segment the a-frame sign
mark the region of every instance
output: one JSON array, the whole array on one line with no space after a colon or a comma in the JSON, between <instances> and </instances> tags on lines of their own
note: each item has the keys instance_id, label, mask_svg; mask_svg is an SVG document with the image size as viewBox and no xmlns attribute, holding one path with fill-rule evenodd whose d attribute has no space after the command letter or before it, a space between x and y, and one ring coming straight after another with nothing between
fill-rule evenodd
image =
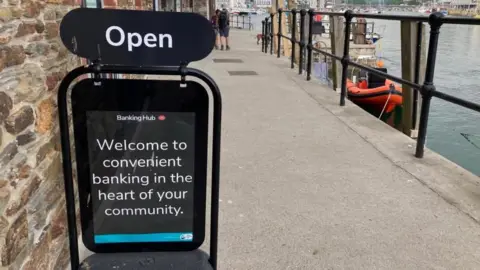
<instances>
[{"instance_id":1,"label":"a-frame sign","mask_svg":"<svg viewBox=\"0 0 480 270\"><path fill-rule=\"evenodd\" d=\"M59 29L63 43L72 53L90 60L93 64L76 68L65 76L59 88L58 101L70 247L72 269L199 269L216 269L217 261L221 104L220 92L214 80L204 72L187 67L189 62L201 60L210 53L214 45L214 32L208 20L198 14L165 12L81 8L70 11L64 18ZM209 115L212 109L212 153L210 243L210 254L199 249L205 240ZM151 80L109 79L99 75L109 74L179 75L179 80ZM78 195L82 243L95 254L79 262L77 222L75 202ZM69 125L73 125L77 178L73 177L72 153L69 130ZM68 101L71 101L72 123L69 123ZM78 80L83 74L93 74L92 78ZM197 80L186 80L192 76ZM67 91L72 88L70 98Z\"/></svg>"}]
</instances>

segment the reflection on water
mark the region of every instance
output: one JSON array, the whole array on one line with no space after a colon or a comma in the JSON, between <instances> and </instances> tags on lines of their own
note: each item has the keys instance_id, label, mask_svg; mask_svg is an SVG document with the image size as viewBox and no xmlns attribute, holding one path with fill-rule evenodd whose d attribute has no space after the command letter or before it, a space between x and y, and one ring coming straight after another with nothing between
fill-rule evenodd
<instances>
[{"instance_id":1,"label":"reflection on water","mask_svg":"<svg viewBox=\"0 0 480 270\"><path fill-rule=\"evenodd\" d=\"M480 26L458 25L443 25L440 32L437 60L434 82L438 90L473 102L480 103L480 61L478 57L480 50ZM428 147L476 174L480 176L480 150L465 139L460 133L480 135L480 113L437 99L433 98L429 120L427 142ZM379 26L384 25L384 37L377 46L389 73L397 76L401 75L400 25L398 21L372 20ZM256 16L252 20L256 26L256 31L261 31L261 21L265 16ZM428 40L429 29L427 24L426 32Z\"/></svg>"}]
</instances>

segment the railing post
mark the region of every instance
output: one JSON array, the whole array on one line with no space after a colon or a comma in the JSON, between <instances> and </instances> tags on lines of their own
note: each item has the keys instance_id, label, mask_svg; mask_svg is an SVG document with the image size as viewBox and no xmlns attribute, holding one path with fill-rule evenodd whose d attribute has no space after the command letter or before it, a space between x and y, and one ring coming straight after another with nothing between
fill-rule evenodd
<instances>
[{"instance_id":1,"label":"railing post","mask_svg":"<svg viewBox=\"0 0 480 270\"><path fill-rule=\"evenodd\" d=\"M245 29L245 16L242 16L242 29Z\"/></svg>"},{"instance_id":2,"label":"railing post","mask_svg":"<svg viewBox=\"0 0 480 270\"><path fill-rule=\"evenodd\" d=\"M274 44L273 39L274 38L273 29L274 17L274 13L271 13L270 15L271 19L270 28L270 54L273 55L273 48Z\"/></svg>"},{"instance_id":3,"label":"railing post","mask_svg":"<svg viewBox=\"0 0 480 270\"><path fill-rule=\"evenodd\" d=\"M265 26L265 20L262 20L262 30L261 45L262 52L266 51L265 50L265 33L266 35Z\"/></svg>"},{"instance_id":4,"label":"railing post","mask_svg":"<svg viewBox=\"0 0 480 270\"><path fill-rule=\"evenodd\" d=\"M267 53L268 51L269 35L269 19L267 16L265 19L265 37L264 35L265 41L265 45L264 52Z\"/></svg>"},{"instance_id":5,"label":"railing post","mask_svg":"<svg viewBox=\"0 0 480 270\"><path fill-rule=\"evenodd\" d=\"M300 50L299 59L299 74L302 74L303 68L304 56L305 42L304 38L305 30L304 28L306 11L307 10L303 9L300 12L301 17L300 24L300 42L299 46Z\"/></svg>"},{"instance_id":6,"label":"railing post","mask_svg":"<svg viewBox=\"0 0 480 270\"><path fill-rule=\"evenodd\" d=\"M280 58L280 52L281 54L280 48L281 48L282 30L282 10L280 7L278 10L278 29L277 36L278 40L277 45L277 58Z\"/></svg>"},{"instance_id":7,"label":"railing post","mask_svg":"<svg viewBox=\"0 0 480 270\"><path fill-rule=\"evenodd\" d=\"M353 17L353 13L351 10L347 10L344 14L345 20L346 26L345 24L344 41L344 51L343 56L341 61L342 67L341 87L340 102L340 106L344 106L345 104L345 100L347 92L346 86L347 78L348 65L350 61L349 56L350 35L351 23Z\"/></svg>"},{"instance_id":8,"label":"railing post","mask_svg":"<svg viewBox=\"0 0 480 270\"><path fill-rule=\"evenodd\" d=\"M416 147L416 151L415 156L418 158L422 158L424 155L424 150L427 132L428 121L430 104L433 93L436 89L433 83L436 58L440 28L442 24L443 13L436 12L429 15L430 33L429 44L427 58L426 68L425 75L425 79L421 90L422 98L420 117L419 130Z\"/></svg>"},{"instance_id":9,"label":"railing post","mask_svg":"<svg viewBox=\"0 0 480 270\"><path fill-rule=\"evenodd\" d=\"M414 78L414 83L419 84L420 76L421 55L422 51L423 29L423 22L418 22L417 25L416 48L415 55ZM418 97L418 91L414 89L413 93L412 120L412 129L415 129L417 125L417 119Z\"/></svg>"},{"instance_id":10,"label":"railing post","mask_svg":"<svg viewBox=\"0 0 480 270\"><path fill-rule=\"evenodd\" d=\"M311 78L311 69L312 61L313 35L313 25L314 9L309 9L308 13L309 15L309 21L308 26L309 24L308 35L307 55L307 80L310 80Z\"/></svg>"},{"instance_id":11,"label":"railing post","mask_svg":"<svg viewBox=\"0 0 480 270\"><path fill-rule=\"evenodd\" d=\"M269 35L270 51L271 55L273 52L273 40L272 35L273 37L273 32L272 21L270 21L269 24Z\"/></svg>"},{"instance_id":12,"label":"railing post","mask_svg":"<svg viewBox=\"0 0 480 270\"><path fill-rule=\"evenodd\" d=\"M292 9L291 11L292 15L292 23L291 28L292 26L291 35L292 42L291 51L291 66L292 70L294 68L295 58L295 53L296 41L296 17L297 11L296 9Z\"/></svg>"}]
</instances>

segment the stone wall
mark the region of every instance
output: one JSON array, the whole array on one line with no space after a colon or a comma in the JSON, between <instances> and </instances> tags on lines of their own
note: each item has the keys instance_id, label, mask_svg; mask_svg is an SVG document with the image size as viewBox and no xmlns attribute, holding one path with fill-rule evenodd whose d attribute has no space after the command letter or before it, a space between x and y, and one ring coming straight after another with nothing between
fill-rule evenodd
<instances>
[{"instance_id":1,"label":"stone wall","mask_svg":"<svg viewBox=\"0 0 480 270\"><path fill-rule=\"evenodd\" d=\"M209 12L208 0L193 0L193 12L198 13L208 18ZM209 0L212 1L214 0Z\"/></svg>"},{"instance_id":2,"label":"stone wall","mask_svg":"<svg viewBox=\"0 0 480 270\"><path fill-rule=\"evenodd\" d=\"M0 0L0 269L19 270L62 270L69 266L69 261L64 190L62 173L56 95L60 81L66 73L80 64L80 60L68 52L59 40L59 24L63 16L71 9L80 5L74 0ZM105 0L105 7L138 9L151 7L146 0ZM196 9L202 13L203 8L197 5Z\"/></svg>"},{"instance_id":3,"label":"stone wall","mask_svg":"<svg viewBox=\"0 0 480 270\"><path fill-rule=\"evenodd\" d=\"M58 25L63 15L75 5L69 0L53 0L42 1L30 0L3 0L0 5L0 211L0 269L65 269L68 263L68 244L66 240L65 212L60 157L56 105L56 94L59 82L66 72L79 64L78 58L69 54L60 41Z\"/></svg>"}]
</instances>

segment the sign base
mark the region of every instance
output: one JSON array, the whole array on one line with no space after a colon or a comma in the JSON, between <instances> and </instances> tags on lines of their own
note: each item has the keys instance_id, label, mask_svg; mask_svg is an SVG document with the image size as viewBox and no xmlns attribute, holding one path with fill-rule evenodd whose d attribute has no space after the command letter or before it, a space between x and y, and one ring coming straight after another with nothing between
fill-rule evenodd
<instances>
[{"instance_id":1,"label":"sign base","mask_svg":"<svg viewBox=\"0 0 480 270\"><path fill-rule=\"evenodd\" d=\"M209 255L199 249L188 252L166 252L144 253L124 253L94 254L88 257L80 265L79 270L104 270L108 269L125 270L141 269L144 270L161 270L165 269L172 270L214 270L209 261Z\"/></svg>"}]
</instances>

